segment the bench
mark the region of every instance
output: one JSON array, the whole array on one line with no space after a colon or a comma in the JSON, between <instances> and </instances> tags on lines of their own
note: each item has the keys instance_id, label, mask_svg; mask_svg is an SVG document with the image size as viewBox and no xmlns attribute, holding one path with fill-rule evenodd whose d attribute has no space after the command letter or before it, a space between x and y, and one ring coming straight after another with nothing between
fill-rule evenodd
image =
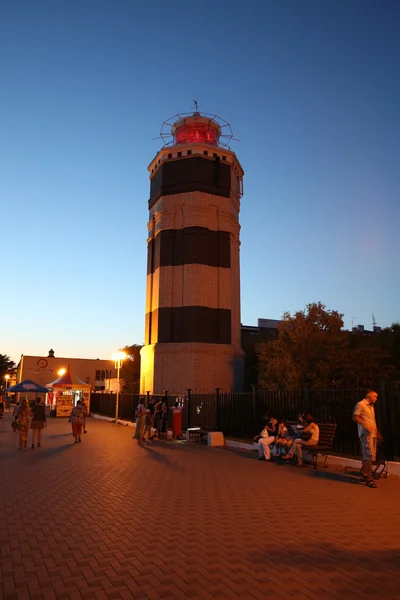
<instances>
[{"instance_id":1,"label":"bench","mask_svg":"<svg viewBox=\"0 0 400 600\"><path fill-rule=\"evenodd\" d=\"M336 423L320 423L316 422L319 428L319 440L317 446L304 446L304 451L312 455L313 468L317 470L318 464L318 454L324 457L323 467L326 468L328 467L327 462L328 456L328 452L332 450L332 447L337 425Z\"/></svg>"},{"instance_id":2,"label":"bench","mask_svg":"<svg viewBox=\"0 0 400 600\"><path fill-rule=\"evenodd\" d=\"M318 453L325 457L322 467L327 468L327 464L328 452L332 450L332 447L337 425L336 423L320 423L315 421L319 428L319 441L317 445L313 446L304 446L303 451L311 455L314 469L317 469L318 465ZM296 425L296 422L288 421L286 423L290 433L294 433L293 427Z\"/></svg>"}]
</instances>

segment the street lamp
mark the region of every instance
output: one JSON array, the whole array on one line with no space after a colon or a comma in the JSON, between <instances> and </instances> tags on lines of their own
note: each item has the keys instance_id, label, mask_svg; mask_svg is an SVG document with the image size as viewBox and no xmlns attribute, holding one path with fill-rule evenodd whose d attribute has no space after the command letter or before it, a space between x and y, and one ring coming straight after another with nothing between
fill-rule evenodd
<instances>
[{"instance_id":1,"label":"street lamp","mask_svg":"<svg viewBox=\"0 0 400 600\"><path fill-rule=\"evenodd\" d=\"M5 395L7 398L7 391L8 383L10 379L10 375L8 374L7 373L4 377L5 381Z\"/></svg>"},{"instance_id":2,"label":"street lamp","mask_svg":"<svg viewBox=\"0 0 400 600\"><path fill-rule=\"evenodd\" d=\"M66 369L64 368L60 368L57 373L60 376L64 375L66 371Z\"/></svg>"},{"instance_id":3,"label":"street lamp","mask_svg":"<svg viewBox=\"0 0 400 600\"><path fill-rule=\"evenodd\" d=\"M117 370L117 387L116 404L115 423L117 426L118 422L118 410L119 402L120 380L120 369L123 361L126 357L126 353L124 352L120 352L112 354L112 360L114 360L115 367Z\"/></svg>"}]
</instances>

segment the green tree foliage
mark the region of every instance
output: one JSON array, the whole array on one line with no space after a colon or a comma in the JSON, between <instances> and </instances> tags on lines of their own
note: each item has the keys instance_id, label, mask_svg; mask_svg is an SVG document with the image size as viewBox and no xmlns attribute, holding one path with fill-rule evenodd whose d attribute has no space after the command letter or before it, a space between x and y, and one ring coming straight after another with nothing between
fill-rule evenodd
<instances>
[{"instance_id":1,"label":"green tree foliage","mask_svg":"<svg viewBox=\"0 0 400 600\"><path fill-rule=\"evenodd\" d=\"M125 393L131 393L138 394L140 387L140 350L142 346L135 344L124 347L120 349L127 354L127 358L123 361L120 372L120 377L124 380L124 384L122 390Z\"/></svg>"},{"instance_id":2,"label":"green tree foliage","mask_svg":"<svg viewBox=\"0 0 400 600\"><path fill-rule=\"evenodd\" d=\"M16 367L15 363L11 360L9 356L1 354L0 355L0 374L1 384L4 384L4 377L6 373L12 370Z\"/></svg>"},{"instance_id":3,"label":"green tree foliage","mask_svg":"<svg viewBox=\"0 0 400 600\"><path fill-rule=\"evenodd\" d=\"M297 312L293 315L285 312L282 322L279 326L279 334L276 340L269 342L262 342L257 346L258 366L258 385L264 389L297 389L303 387L325 389L335 387L378 386L380 379L395 377L399 373L393 363L391 354L375 344L374 336L363 336L362 342L353 334L343 330L343 315L336 311L328 309L321 303L308 304L304 311Z\"/></svg>"}]
</instances>

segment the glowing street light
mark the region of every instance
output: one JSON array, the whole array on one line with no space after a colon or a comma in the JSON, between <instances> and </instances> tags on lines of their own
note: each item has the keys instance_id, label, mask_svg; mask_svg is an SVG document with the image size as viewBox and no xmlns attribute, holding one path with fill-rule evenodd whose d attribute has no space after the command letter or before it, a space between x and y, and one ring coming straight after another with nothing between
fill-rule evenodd
<instances>
[{"instance_id":1,"label":"glowing street light","mask_svg":"<svg viewBox=\"0 0 400 600\"><path fill-rule=\"evenodd\" d=\"M9 374L5 374L4 378L5 380L5 394L7 397L7 389L10 378L10 375Z\"/></svg>"},{"instance_id":2,"label":"glowing street light","mask_svg":"<svg viewBox=\"0 0 400 600\"><path fill-rule=\"evenodd\" d=\"M116 353L112 353L112 360L114 360L115 367L117 370L117 389L116 404L115 423L117 426L118 420L118 410L119 402L120 380L120 369L123 361L126 357L127 356L125 352L120 352Z\"/></svg>"},{"instance_id":3,"label":"glowing street light","mask_svg":"<svg viewBox=\"0 0 400 600\"><path fill-rule=\"evenodd\" d=\"M60 376L64 375L66 371L66 369L64 368L62 368L58 370L57 374Z\"/></svg>"}]
</instances>

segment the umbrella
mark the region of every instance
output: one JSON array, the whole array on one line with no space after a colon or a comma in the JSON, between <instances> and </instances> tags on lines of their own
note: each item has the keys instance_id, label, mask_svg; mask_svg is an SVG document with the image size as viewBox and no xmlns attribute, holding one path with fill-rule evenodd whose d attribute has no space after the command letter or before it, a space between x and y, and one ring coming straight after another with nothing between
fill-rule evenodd
<instances>
[{"instance_id":1,"label":"umbrella","mask_svg":"<svg viewBox=\"0 0 400 600\"><path fill-rule=\"evenodd\" d=\"M22 392L26 392L47 393L48 389L30 380L25 380L13 386L12 386L7 389L8 392L13 392L17 393Z\"/></svg>"}]
</instances>

